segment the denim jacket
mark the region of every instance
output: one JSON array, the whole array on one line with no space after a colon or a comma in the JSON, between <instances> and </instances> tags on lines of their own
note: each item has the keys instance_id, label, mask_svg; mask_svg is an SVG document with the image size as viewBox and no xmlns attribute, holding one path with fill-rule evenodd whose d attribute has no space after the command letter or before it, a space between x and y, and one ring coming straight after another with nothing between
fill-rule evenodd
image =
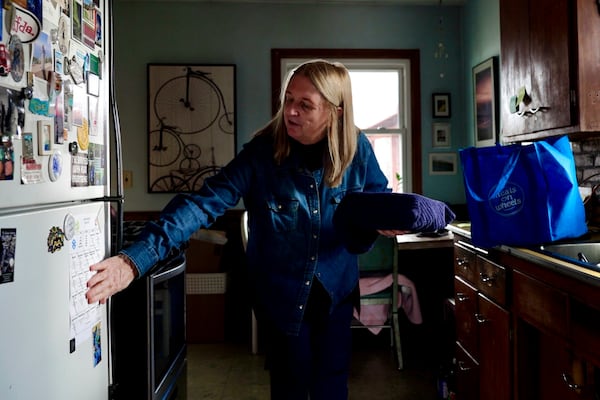
<instances>
[{"instance_id":1,"label":"denim jacket","mask_svg":"<svg viewBox=\"0 0 600 400\"><path fill-rule=\"evenodd\" d=\"M237 205L242 197L249 216L249 238L247 249L248 274L254 293L254 308L260 317L267 318L284 332L294 335L298 333L313 281L318 279L330 296L332 308L351 294L358 281L357 257L347 251L332 224L332 218L337 206L346 193L361 191L372 192L386 191L387 181L378 164L372 149L365 135L360 133L357 152L340 185L332 189L323 182L321 169L311 172L302 165L300 156L293 152L280 166L274 163L272 138L264 136L256 137L246 144L240 153L215 176L208 179L198 193L176 195L164 210L160 220L149 224L138 241L120 252L130 257L142 276L156 263L184 243L197 229L209 226L228 209Z\"/></svg>"}]
</instances>

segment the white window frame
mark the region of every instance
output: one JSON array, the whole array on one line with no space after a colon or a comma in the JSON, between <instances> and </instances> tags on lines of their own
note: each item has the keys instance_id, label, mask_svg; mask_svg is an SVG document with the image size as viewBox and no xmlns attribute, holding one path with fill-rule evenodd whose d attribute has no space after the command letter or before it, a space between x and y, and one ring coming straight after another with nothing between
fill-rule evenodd
<instances>
[{"instance_id":1,"label":"white window frame","mask_svg":"<svg viewBox=\"0 0 600 400\"><path fill-rule=\"evenodd\" d=\"M398 72L399 96L398 103L399 107L398 111L399 125L398 129L361 129L366 135L388 134L397 134L401 136L402 150L402 183L401 181L402 192L407 193L412 192L412 178L413 174L412 167L412 139L411 102L410 59L354 58L345 58L341 59L327 58L331 61L338 61L344 64L349 71L358 70L375 71L380 70L388 71L392 70ZM302 63L309 60L308 58L282 58L280 68L281 75L280 78L282 83L286 77L288 72ZM395 179L394 176L389 179Z\"/></svg>"}]
</instances>

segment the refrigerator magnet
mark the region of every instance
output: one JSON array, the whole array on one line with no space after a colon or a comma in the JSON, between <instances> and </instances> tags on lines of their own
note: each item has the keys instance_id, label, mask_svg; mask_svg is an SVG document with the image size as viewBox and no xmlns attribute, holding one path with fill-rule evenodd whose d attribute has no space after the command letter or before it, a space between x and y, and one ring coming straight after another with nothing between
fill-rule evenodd
<instances>
[{"instance_id":1,"label":"refrigerator magnet","mask_svg":"<svg viewBox=\"0 0 600 400\"><path fill-rule=\"evenodd\" d=\"M48 169L49 177L52 182L58 180L62 173L63 165L63 161L62 156L60 151L54 151L49 159L49 164Z\"/></svg>"},{"instance_id":2,"label":"refrigerator magnet","mask_svg":"<svg viewBox=\"0 0 600 400\"><path fill-rule=\"evenodd\" d=\"M15 82L20 82L24 74L24 67L25 63L24 56L23 45L20 39L17 35L11 35L9 41L8 47L11 60L11 68L10 73Z\"/></svg>"},{"instance_id":3,"label":"refrigerator magnet","mask_svg":"<svg viewBox=\"0 0 600 400\"><path fill-rule=\"evenodd\" d=\"M16 241L17 233L16 228L2 228L0 231L0 284L6 283L14 281L15 257L16 251Z\"/></svg>"},{"instance_id":4,"label":"refrigerator magnet","mask_svg":"<svg viewBox=\"0 0 600 400\"><path fill-rule=\"evenodd\" d=\"M63 226L64 233L67 240L71 240L74 237L76 229L76 222L75 218L72 214L68 213L65 217L64 221Z\"/></svg>"},{"instance_id":5,"label":"refrigerator magnet","mask_svg":"<svg viewBox=\"0 0 600 400\"><path fill-rule=\"evenodd\" d=\"M96 367L100 363L102 359L101 336L101 323L99 322L93 326L92 330L93 344L93 366Z\"/></svg>"},{"instance_id":6,"label":"refrigerator magnet","mask_svg":"<svg viewBox=\"0 0 600 400\"><path fill-rule=\"evenodd\" d=\"M52 153L53 135L52 124L50 121L42 120L37 121L38 129L38 155L51 155Z\"/></svg>"},{"instance_id":7,"label":"refrigerator magnet","mask_svg":"<svg viewBox=\"0 0 600 400\"><path fill-rule=\"evenodd\" d=\"M89 129L88 120L84 117L82 121L82 126L77 127L77 139L79 147L81 150L85 151L88 149L89 145Z\"/></svg>"},{"instance_id":8,"label":"refrigerator magnet","mask_svg":"<svg viewBox=\"0 0 600 400\"><path fill-rule=\"evenodd\" d=\"M70 18L66 15L60 15L58 26L58 43L60 51L64 54L67 54L69 48L70 36L71 38L70 29Z\"/></svg>"},{"instance_id":9,"label":"refrigerator magnet","mask_svg":"<svg viewBox=\"0 0 600 400\"><path fill-rule=\"evenodd\" d=\"M63 232L60 227L54 226L50 228L49 233L47 238L47 242L48 252L53 253L59 250L61 250L64 245L65 241L65 236Z\"/></svg>"}]
</instances>

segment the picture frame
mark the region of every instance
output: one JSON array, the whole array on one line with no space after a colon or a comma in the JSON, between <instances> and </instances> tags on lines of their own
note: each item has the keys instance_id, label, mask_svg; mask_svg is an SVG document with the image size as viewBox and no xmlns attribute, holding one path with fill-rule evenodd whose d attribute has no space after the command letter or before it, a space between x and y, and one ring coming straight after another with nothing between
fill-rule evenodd
<instances>
[{"instance_id":1,"label":"picture frame","mask_svg":"<svg viewBox=\"0 0 600 400\"><path fill-rule=\"evenodd\" d=\"M451 141L450 123L443 123L435 122L432 126L432 145L434 148L445 147L450 147Z\"/></svg>"},{"instance_id":2,"label":"picture frame","mask_svg":"<svg viewBox=\"0 0 600 400\"><path fill-rule=\"evenodd\" d=\"M442 153L429 153L429 175L455 175L457 172L457 154L450 152L446 152Z\"/></svg>"},{"instance_id":3,"label":"picture frame","mask_svg":"<svg viewBox=\"0 0 600 400\"><path fill-rule=\"evenodd\" d=\"M496 117L498 114L498 101L497 97L498 93L497 80L498 67L497 56L489 58L472 68L473 88L474 137L475 147L493 146L497 140L497 126Z\"/></svg>"},{"instance_id":4,"label":"picture frame","mask_svg":"<svg viewBox=\"0 0 600 400\"><path fill-rule=\"evenodd\" d=\"M51 121L41 120L37 120L38 146L38 155L48 155L52 154L53 148L53 127Z\"/></svg>"},{"instance_id":5,"label":"picture frame","mask_svg":"<svg viewBox=\"0 0 600 400\"><path fill-rule=\"evenodd\" d=\"M451 118L451 110L450 93L432 93L432 113L434 118Z\"/></svg>"},{"instance_id":6,"label":"picture frame","mask_svg":"<svg viewBox=\"0 0 600 400\"><path fill-rule=\"evenodd\" d=\"M232 64L147 64L148 82L148 193L168 193L191 192L199 190L203 184L205 178L214 175L235 156L236 143L235 98L235 80L236 66Z\"/></svg>"}]
</instances>

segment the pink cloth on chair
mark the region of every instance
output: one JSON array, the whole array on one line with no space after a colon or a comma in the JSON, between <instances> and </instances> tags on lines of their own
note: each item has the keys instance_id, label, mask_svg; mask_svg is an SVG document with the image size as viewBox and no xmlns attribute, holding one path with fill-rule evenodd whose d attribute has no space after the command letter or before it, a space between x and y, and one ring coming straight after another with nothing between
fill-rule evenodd
<instances>
[{"instance_id":1,"label":"pink cloth on chair","mask_svg":"<svg viewBox=\"0 0 600 400\"><path fill-rule=\"evenodd\" d=\"M416 289L414 283L404 275L397 274L399 288L398 293L398 307L402 307L408 318L414 324L422 324L422 317ZM378 334L382 328L374 326L382 325L387 321L390 304L361 305L360 315L357 309L354 310L354 317L365 326L376 325L368 328L373 334ZM365 277L359 279L359 287L361 295L365 295L377 293L390 287L393 281L393 275L389 274L381 277ZM410 290L402 290L402 285Z\"/></svg>"}]
</instances>

